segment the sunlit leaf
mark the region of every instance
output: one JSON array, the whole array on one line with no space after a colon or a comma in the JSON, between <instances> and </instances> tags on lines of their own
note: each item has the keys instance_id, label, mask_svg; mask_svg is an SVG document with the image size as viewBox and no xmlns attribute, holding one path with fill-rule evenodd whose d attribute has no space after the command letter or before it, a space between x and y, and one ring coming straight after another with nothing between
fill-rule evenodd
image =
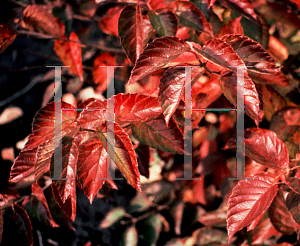
<instances>
[{"instance_id":1,"label":"sunlit leaf","mask_svg":"<svg viewBox=\"0 0 300 246\"><path fill-rule=\"evenodd\" d=\"M110 8L107 12L101 19L99 22L99 26L102 31L107 34L112 35L117 37L119 35L118 32L118 22L123 6L117 6Z\"/></svg>"},{"instance_id":2,"label":"sunlit leaf","mask_svg":"<svg viewBox=\"0 0 300 246\"><path fill-rule=\"evenodd\" d=\"M289 161L288 150L284 144L277 136L274 132L266 129L258 128L250 128L245 130L245 151L248 157L252 158L255 161L265 166L272 168L276 168L285 169L288 165Z\"/></svg>"},{"instance_id":3,"label":"sunlit leaf","mask_svg":"<svg viewBox=\"0 0 300 246\"><path fill-rule=\"evenodd\" d=\"M190 50L189 45L185 42L175 37L161 37L163 38L158 38L153 41L147 45L143 52L139 57L129 79L128 84L131 84L141 79L151 73L162 68L170 62L185 52Z\"/></svg>"},{"instance_id":4,"label":"sunlit leaf","mask_svg":"<svg viewBox=\"0 0 300 246\"><path fill-rule=\"evenodd\" d=\"M244 35L244 31L242 26L240 22L241 18L242 17L239 17L235 19L230 21L223 26L216 35L215 37L218 38L220 38L225 35L228 34Z\"/></svg>"},{"instance_id":5,"label":"sunlit leaf","mask_svg":"<svg viewBox=\"0 0 300 246\"><path fill-rule=\"evenodd\" d=\"M268 209L277 193L278 186L274 184L274 178L271 174L267 173L261 173L256 175L252 176L250 180L243 180L239 181L237 185L233 189L228 202L229 203L227 221L227 226L229 241L236 232L240 230L244 227L248 225L257 218L261 216Z\"/></svg>"},{"instance_id":6,"label":"sunlit leaf","mask_svg":"<svg viewBox=\"0 0 300 246\"><path fill-rule=\"evenodd\" d=\"M123 234L122 245L127 246L136 246L138 243L138 233L136 228L134 225L126 229L124 233Z\"/></svg>"}]
</instances>

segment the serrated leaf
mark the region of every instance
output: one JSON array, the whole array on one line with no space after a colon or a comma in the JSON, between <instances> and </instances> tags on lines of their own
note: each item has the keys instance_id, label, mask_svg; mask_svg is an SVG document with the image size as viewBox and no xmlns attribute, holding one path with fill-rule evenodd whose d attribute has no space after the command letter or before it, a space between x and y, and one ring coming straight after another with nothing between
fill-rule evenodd
<instances>
[{"instance_id":1,"label":"serrated leaf","mask_svg":"<svg viewBox=\"0 0 300 246\"><path fill-rule=\"evenodd\" d=\"M104 219L99 226L101 229L106 228L111 226L118 221L126 214L125 210L121 207L117 207L109 211L106 215Z\"/></svg>"},{"instance_id":2,"label":"serrated leaf","mask_svg":"<svg viewBox=\"0 0 300 246\"><path fill-rule=\"evenodd\" d=\"M135 66L132 71L129 79L128 84L131 84L139 80L155 71L156 71L162 68L170 62L185 52L190 50L189 45L185 42L175 37L161 37L163 38L158 38L149 43L137 60Z\"/></svg>"},{"instance_id":3,"label":"serrated leaf","mask_svg":"<svg viewBox=\"0 0 300 246\"><path fill-rule=\"evenodd\" d=\"M82 187L85 194L88 198L91 203L98 192L101 188L107 178L107 153L100 140L98 139L92 138L82 143L79 147L79 153L77 165L77 178Z\"/></svg>"},{"instance_id":4,"label":"serrated leaf","mask_svg":"<svg viewBox=\"0 0 300 246\"><path fill-rule=\"evenodd\" d=\"M284 169L288 166L289 162L288 150L285 145L277 136L274 132L266 129L258 128L250 128L245 131L245 151L248 157L252 158L255 161L267 167Z\"/></svg>"},{"instance_id":5,"label":"serrated leaf","mask_svg":"<svg viewBox=\"0 0 300 246\"><path fill-rule=\"evenodd\" d=\"M31 217L36 219L41 222L53 227L59 227L52 217L45 197L42 189L38 184L34 183L31 186L31 188L32 192L30 196L25 198L22 204L23 207Z\"/></svg>"},{"instance_id":6,"label":"serrated leaf","mask_svg":"<svg viewBox=\"0 0 300 246\"><path fill-rule=\"evenodd\" d=\"M54 50L59 57L63 62L65 66L69 66L69 68L72 73L80 78L80 81L83 81L82 61L82 57L81 48L78 37L74 32L72 32L69 37L69 41L60 40L56 40L54 44ZM63 36L59 38L66 39L68 38L64 36Z\"/></svg>"},{"instance_id":7,"label":"serrated leaf","mask_svg":"<svg viewBox=\"0 0 300 246\"><path fill-rule=\"evenodd\" d=\"M163 111L164 116L167 124L167 126L169 122L185 92L185 68L171 67L164 73L160 81L159 88L160 86L159 95L159 100L160 100Z\"/></svg>"},{"instance_id":8,"label":"serrated leaf","mask_svg":"<svg viewBox=\"0 0 300 246\"><path fill-rule=\"evenodd\" d=\"M54 150L54 153L51 159L51 164L50 169L52 177L58 172L60 171L60 177L56 177L52 180L53 184L57 189L59 196L64 204L69 197L73 200L76 200L76 175L78 155L79 150L78 144L76 140L70 137L63 137L62 142L60 146ZM62 170L57 170L58 168L62 168Z\"/></svg>"},{"instance_id":9,"label":"serrated leaf","mask_svg":"<svg viewBox=\"0 0 300 246\"><path fill-rule=\"evenodd\" d=\"M55 112L55 102L51 102L37 112L34 118L32 125L32 133L29 138L23 150L30 150L36 148L47 140L50 140L54 138L55 128L55 114L57 113L61 114L61 134L62 138L67 132L69 132L68 128L72 126L73 127L79 127L75 121L77 113L75 108L70 104L61 101L61 106L62 112Z\"/></svg>"},{"instance_id":10,"label":"serrated leaf","mask_svg":"<svg viewBox=\"0 0 300 246\"><path fill-rule=\"evenodd\" d=\"M260 44L249 38L241 35L230 34L222 37L221 39L230 45L243 61L247 67L248 73L250 78L251 78L256 82L262 83L266 83L283 86L289 86L289 83L287 79L281 71L281 68L275 64L275 61Z\"/></svg>"},{"instance_id":11,"label":"serrated leaf","mask_svg":"<svg viewBox=\"0 0 300 246\"><path fill-rule=\"evenodd\" d=\"M127 228L123 234L122 245L127 246L137 246L138 242L138 233L136 227L134 225L128 228Z\"/></svg>"},{"instance_id":12,"label":"serrated leaf","mask_svg":"<svg viewBox=\"0 0 300 246\"><path fill-rule=\"evenodd\" d=\"M23 19L21 25L24 27L29 29L29 30L38 32L57 37L61 36L64 32L64 28L61 28L60 24L59 23L52 14L47 10L45 6L39 5L28 5L23 12Z\"/></svg>"},{"instance_id":13,"label":"serrated leaf","mask_svg":"<svg viewBox=\"0 0 300 246\"><path fill-rule=\"evenodd\" d=\"M154 11L149 11L149 19L151 23L151 24L156 31L160 37L167 36L175 36L178 26L178 20L176 16L169 10L165 10L159 13L155 13Z\"/></svg>"},{"instance_id":14,"label":"serrated leaf","mask_svg":"<svg viewBox=\"0 0 300 246\"><path fill-rule=\"evenodd\" d=\"M12 44L15 39L17 35L13 29L8 25L4 23L0 23L0 53L1 53L11 44Z\"/></svg>"},{"instance_id":15,"label":"serrated leaf","mask_svg":"<svg viewBox=\"0 0 300 246\"><path fill-rule=\"evenodd\" d=\"M265 172L252 176L250 180L243 180L239 181L237 185L233 189L228 202L229 206L228 207L227 226L229 241L230 241L233 235L244 227L248 225L258 217L262 216L262 215L268 208L271 204L278 190L278 186L274 184L274 177L269 173Z\"/></svg>"},{"instance_id":16,"label":"serrated leaf","mask_svg":"<svg viewBox=\"0 0 300 246\"><path fill-rule=\"evenodd\" d=\"M9 180L10 185L11 184L16 183L24 178L29 176L34 173L35 165L37 158L37 154L38 148L34 148L29 150L25 150L26 148L26 144L24 148L21 152L20 152L18 156L15 160L11 169Z\"/></svg>"},{"instance_id":17,"label":"serrated leaf","mask_svg":"<svg viewBox=\"0 0 300 246\"><path fill-rule=\"evenodd\" d=\"M259 125L259 122L262 120L263 114L259 107L260 103L258 94L254 83L248 76L244 76L243 80L244 84L243 89L244 87L244 100L245 110L247 114L255 121L256 125ZM219 82L223 92L227 99L237 108L237 90L243 87L238 83L242 81L239 79L237 74L229 70L223 70L219 79Z\"/></svg>"},{"instance_id":18,"label":"serrated leaf","mask_svg":"<svg viewBox=\"0 0 300 246\"><path fill-rule=\"evenodd\" d=\"M212 29L210 25L207 21L205 17L202 13L192 2L184 1L177 1L176 3L176 7L174 10L175 14L178 16L179 22L182 25L188 27L197 31L204 32L208 33L211 37L214 37Z\"/></svg>"},{"instance_id":19,"label":"serrated leaf","mask_svg":"<svg viewBox=\"0 0 300 246\"><path fill-rule=\"evenodd\" d=\"M135 7L129 5L124 8L121 13L118 23L118 31L121 41L123 48L133 64L135 64L137 59L138 59L143 50L143 42L144 38L143 21L140 5L139 4Z\"/></svg>"},{"instance_id":20,"label":"serrated leaf","mask_svg":"<svg viewBox=\"0 0 300 246\"><path fill-rule=\"evenodd\" d=\"M19 230L18 233L19 231L18 237L21 238L22 238L23 244L25 246L33 246L33 239L31 222L29 217L25 210L20 206L18 204L14 203L13 206L13 211L14 209L13 215L9 218L12 220L14 220L16 225Z\"/></svg>"},{"instance_id":21,"label":"serrated leaf","mask_svg":"<svg viewBox=\"0 0 300 246\"><path fill-rule=\"evenodd\" d=\"M121 128L119 124L115 123L113 125L113 130L111 129L111 125L107 126L105 121L97 130L96 133L101 142L103 146L106 146L106 150L109 155L115 163L117 167L122 173L128 181L133 187L139 191L141 190L140 185L140 174L138 169L138 165L135 152L131 141L127 133ZM107 136L108 130L114 133L114 140Z\"/></svg>"},{"instance_id":22,"label":"serrated leaf","mask_svg":"<svg viewBox=\"0 0 300 246\"><path fill-rule=\"evenodd\" d=\"M286 199L286 204L295 221L299 224L300 224L300 205L299 207L300 201L300 195L298 193L291 191L288 195Z\"/></svg>"},{"instance_id":23,"label":"serrated leaf","mask_svg":"<svg viewBox=\"0 0 300 246\"><path fill-rule=\"evenodd\" d=\"M175 121L171 118L167 127L163 116L162 114L154 119L148 121L138 122L131 124L131 129L133 134L138 140L151 147L164 151L180 154L189 154L184 151L184 141L182 133L179 128Z\"/></svg>"},{"instance_id":24,"label":"serrated leaf","mask_svg":"<svg viewBox=\"0 0 300 246\"><path fill-rule=\"evenodd\" d=\"M283 194L281 190L278 190L277 194L274 199L268 211L269 216L272 223L276 229L284 234L290 235L294 233L294 231L295 223L288 210Z\"/></svg>"}]
</instances>

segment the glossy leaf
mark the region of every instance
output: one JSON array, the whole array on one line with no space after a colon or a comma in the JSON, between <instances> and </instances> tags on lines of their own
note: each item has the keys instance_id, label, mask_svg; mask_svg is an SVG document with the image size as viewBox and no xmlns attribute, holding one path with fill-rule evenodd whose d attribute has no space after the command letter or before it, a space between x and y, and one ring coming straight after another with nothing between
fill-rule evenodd
<instances>
[{"instance_id":1,"label":"glossy leaf","mask_svg":"<svg viewBox=\"0 0 300 246\"><path fill-rule=\"evenodd\" d=\"M164 73L160 81L160 85L159 98L161 105L163 109L163 113L167 124L167 126L169 122L185 92L185 68L183 68L171 67Z\"/></svg>"},{"instance_id":2,"label":"glossy leaf","mask_svg":"<svg viewBox=\"0 0 300 246\"><path fill-rule=\"evenodd\" d=\"M280 67L275 64L275 61L260 44L249 38L241 35L231 34L233 35L224 35L221 39L230 45L243 61L247 67L248 73L250 77L256 82L273 84L283 86L289 86L289 83L287 79L281 71Z\"/></svg>"},{"instance_id":3,"label":"glossy leaf","mask_svg":"<svg viewBox=\"0 0 300 246\"><path fill-rule=\"evenodd\" d=\"M95 138L91 138L86 141L79 146L79 153L77 165L77 178L82 187L85 194L88 198L91 203L98 192L101 188L107 178L107 153L100 140Z\"/></svg>"},{"instance_id":4,"label":"glossy leaf","mask_svg":"<svg viewBox=\"0 0 300 246\"><path fill-rule=\"evenodd\" d=\"M167 127L163 116L162 114L156 118L148 121L138 122L131 125L131 129L133 134L138 140L151 147L164 151L181 154L189 154L184 151L184 141L182 133L176 123L172 118Z\"/></svg>"},{"instance_id":5,"label":"glossy leaf","mask_svg":"<svg viewBox=\"0 0 300 246\"><path fill-rule=\"evenodd\" d=\"M106 150L109 155L115 163L117 167L122 173L131 185L136 189L140 191L141 190L140 185L140 174L138 168L138 164L136 158L136 154L134 150L130 139L126 132L121 128L119 124L114 123L113 130L109 128L112 126L107 126L105 121L97 130L98 137L102 143L103 146L106 146ZM107 136L108 130L114 133L114 140Z\"/></svg>"},{"instance_id":6,"label":"glossy leaf","mask_svg":"<svg viewBox=\"0 0 300 246\"><path fill-rule=\"evenodd\" d=\"M122 244L122 245L127 246L137 246L138 242L138 233L136 228L134 225L126 229L123 235Z\"/></svg>"},{"instance_id":7,"label":"glossy leaf","mask_svg":"<svg viewBox=\"0 0 300 246\"><path fill-rule=\"evenodd\" d=\"M138 3L136 7L131 6L127 6L123 9L119 19L118 30L122 45L126 53L130 59L133 65L139 57L143 50L143 41L144 37L143 22L140 5Z\"/></svg>"},{"instance_id":8,"label":"glossy leaf","mask_svg":"<svg viewBox=\"0 0 300 246\"><path fill-rule=\"evenodd\" d=\"M278 190L277 194L274 199L268 211L270 219L275 228L280 232L284 234L290 235L294 233L295 222L294 221L291 215L288 210L283 194L281 190Z\"/></svg>"},{"instance_id":9,"label":"glossy leaf","mask_svg":"<svg viewBox=\"0 0 300 246\"><path fill-rule=\"evenodd\" d=\"M149 11L149 19L151 23L151 24L156 31L160 37L167 36L175 36L178 26L178 20L176 16L170 10L166 10L159 13L155 13L154 11Z\"/></svg>"},{"instance_id":10,"label":"glossy leaf","mask_svg":"<svg viewBox=\"0 0 300 246\"><path fill-rule=\"evenodd\" d=\"M245 131L245 151L248 157L252 158L255 161L267 167L285 169L288 165L289 161L288 150L284 144L277 136L274 132L266 129L258 128L250 128Z\"/></svg>"},{"instance_id":11,"label":"glossy leaf","mask_svg":"<svg viewBox=\"0 0 300 246\"><path fill-rule=\"evenodd\" d=\"M101 228L106 228L111 226L122 218L126 213L124 209L120 207L118 207L109 211L106 215L104 219L99 226Z\"/></svg>"},{"instance_id":12,"label":"glossy leaf","mask_svg":"<svg viewBox=\"0 0 300 246\"><path fill-rule=\"evenodd\" d=\"M57 189L59 196L64 204L69 197L73 200L76 200L76 174L78 155L79 151L78 146L78 142L74 139L70 137L64 137L60 146L54 150L54 153L51 159L51 166L50 168L51 174L54 179L52 180L53 184ZM53 175L57 175L58 171L60 176L56 177ZM62 170L57 170L58 168L62 168Z\"/></svg>"},{"instance_id":13,"label":"glossy leaf","mask_svg":"<svg viewBox=\"0 0 300 246\"><path fill-rule=\"evenodd\" d=\"M38 148L34 148L29 150L25 150L26 148L26 144L24 148L21 152L20 152L18 156L15 160L10 172L9 183L11 184L16 183L21 180L33 174L35 168L35 164L37 159L37 154Z\"/></svg>"},{"instance_id":14,"label":"glossy leaf","mask_svg":"<svg viewBox=\"0 0 300 246\"><path fill-rule=\"evenodd\" d=\"M174 10L175 14L178 16L179 22L182 25L201 32L205 32L207 33L212 37L214 36L213 33L212 29L210 25L207 21L205 17L202 13L192 2L184 1L179 1L174 5L176 6Z\"/></svg>"},{"instance_id":15,"label":"glossy leaf","mask_svg":"<svg viewBox=\"0 0 300 246\"><path fill-rule=\"evenodd\" d=\"M263 214L268 208L271 205L272 201L276 195L278 188L278 186L274 184L274 178L271 174L267 173L261 173L250 177L253 179L247 180L243 180L239 181L237 185L233 189L228 201L229 205L228 207L227 226L229 241L230 241L233 235L244 227L248 225L257 218L263 215Z\"/></svg>"},{"instance_id":16,"label":"glossy leaf","mask_svg":"<svg viewBox=\"0 0 300 246\"><path fill-rule=\"evenodd\" d=\"M153 41L147 45L143 52L139 57L137 61L129 79L128 84L131 84L141 79L151 73L162 68L170 62L185 52L190 50L189 45L185 42L175 37L161 37L163 38L158 38Z\"/></svg>"},{"instance_id":17,"label":"glossy leaf","mask_svg":"<svg viewBox=\"0 0 300 246\"><path fill-rule=\"evenodd\" d=\"M300 205L299 207L300 201L300 195L297 193L292 191L292 192L289 193L286 199L286 204L295 221L299 224L300 224Z\"/></svg>"},{"instance_id":18,"label":"glossy leaf","mask_svg":"<svg viewBox=\"0 0 300 246\"><path fill-rule=\"evenodd\" d=\"M11 44L12 44L15 39L17 35L10 26L4 23L0 23L0 53L1 53Z\"/></svg>"},{"instance_id":19,"label":"glossy leaf","mask_svg":"<svg viewBox=\"0 0 300 246\"><path fill-rule=\"evenodd\" d=\"M58 37L64 34L64 30L61 27L59 23L52 14L52 13L49 12L45 6L39 5L28 5L23 12L23 19L21 25L26 28L32 31L34 31L53 36Z\"/></svg>"},{"instance_id":20,"label":"glossy leaf","mask_svg":"<svg viewBox=\"0 0 300 246\"><path fill-rule=\"evenodd\" d=\"M41 109L37 113L34 118L32 125L32 133L29 137L28 141L25 146L24 150L30 150L36 148L47 140L54 138L55 126L55 102L51 102ZM67 131L69 133L68 127L72 126L77 127L77 125L74 121L77 113L74 107L68 103L62 102L61 104L62 112L56 112L62 115L61 126L61 132L62 138Z\"/></svg>"},{"instance_id":21,"label":"glossy leaf","mask_svg":"<svg viewBox=\"0 0 300 246\"><path fill-rule=\"evenodd\" d=\"M245 110L247 114L255 121L256 125L259 125L259 123L262 119L263 113L259 107L260 103L258 94L255 85L252 80L248 76L244 76L243 80L244 84L243 89L244 87L244 100ZM237 90L243 87L238 83L241 83L241 78L239 78L237 74L229 70L223 70L219 79L219 82L223 92L228 100L237 108Z\"/></svg>"},{"instance_id":22,"label":"glossy leaf","mask_svg":"<svg viewBox=\"0 0 300 246\"><path fill-rule=\"evenodd\" d=\"M54 46L54 50L59 57L63 62L65 66L69 66L69 70L75 75L79 77L82 82L83 80L82 61L82 57L81 48L78 37L77 36L74 32L72 32L69 37L69 41L60 40L56 40ZM64 36L61 36L61 38L66 39L68 39Z\"/></svg>"},{"instance_id":23,"label":"glossy leaf","mask_svg":"<svg viewBox=\"0 0 300 246\"><path fill-rule=\"evenodd\" d=\"M22 238L23 244L25 246L33 246L33 239L31 222L29 217L25 210L20 206L18 204L14 203L13 205L13 209L14 211L12 216L11 217L12 220L16 222L15 223L18 229L18 237L21 238Z\"/></svg>"},{"instance_id":24,"label":"glossy leaf","mask_svg":"<svg viewBox=\"0 0 300 246\"><path fill-rule=\"evenodd\" d=\"M31 186L31 190L32 192L30 196L25 198L22 204L23 207L31 217L36 219L41 222L53 227L59 227L52 217L45 197L42 189L37 183L33 183Z\"/></svg>"}]
</instances>

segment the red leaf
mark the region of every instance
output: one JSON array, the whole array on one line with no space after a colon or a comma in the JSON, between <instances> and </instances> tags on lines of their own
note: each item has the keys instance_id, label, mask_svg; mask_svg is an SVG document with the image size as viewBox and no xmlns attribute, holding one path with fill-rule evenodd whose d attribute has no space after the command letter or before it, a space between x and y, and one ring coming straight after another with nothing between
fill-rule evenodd
<instances>
[{"instance_id":1,"label":"red leaf","mask_svg":"<svg viewBox=\"0 0 300 246\"><path fill-rule=\"evenodd\" d=\"M293 191L299 194L300 194L300 179L296 176L300 174L298 173L297 173L295 177L289 177L286 183Z\"/></svg>"},{"instance_id":2,"label":"red leaf","mask_svg":"<svg viewBox=\"0 0 300 246\"><path fill-rule=\"evenodd\" d=\"M275 64L275 61L260 44L249 38L241 35L229 34L231 35L224 35L221 39L230 45L243 61L247 67L248 73L251 78L256 82L262 83L266 83L284 86L289 86L289 82L281 71L280 67Z\"/></svg>"},{"instance_id":3,"label":"red leaf","mask_svg":"<svg viewBox=\"0 0 300 246\"><path fill-rule=\"evenodd\" d=\"M162 113L162 109L157 99L157 98L136 94L128 94L130 93L124 94L120 93L114 97L115 105L115 109L114 113L115 117L115 121L123 127L131 123L136 122L147 121L155 118ZM113 99L108 99L111 100Z\"/></svg>"},{"instance_id":4,"label":"red leaf","mask_svg":"<svg viewBox=\"0 0 300 246\"><path fill-rule=\"evenodd\" d=\"M244 76L244 100L245 110L247 114L255 121L256 125L259 125L259 122L262 120L263 114L259 107L260 103L258 94L254 83L248 76ZM237 74L229 70L222 70L219 80L220 85L224 94L229 101L237 108L237 94L238 86L243 87L238 84L239 81Z\"/></svg>"},{"instance_id":5,"label":"red leaf","mask_svg":"<svg viewBox=\"0 0 300 246\"><path fill-rule=\"evenodd\" d=\"M258 217L260 217L268 208L271 204L278 190L278 186L274 184L274 177L269 173L265 172L252 176L253 179L249 180L243 180L239 181L237 185L233 189L228 202L229 204L228 208L227 225L229 240L230 241L233 235L244 227L248 225Z\"/></svg>"},{"instance_id":6,"label":"red leaf","mask_svg":"<svg viewBox=\"0 0 300 246\"><path fill-rule=\"evenodd\" d=\"M292 192L289 193L286 199L286 204L295 221L299 224L300 224L300 195L297 193L292 191Z\"/></svg>"},{"instance_id":7,"label":"red leaf","mask_svg":"<svg viewBox=\"0 0 300 246\"><path fill-rule=\"evenodd\" d=\"M17 35L13 29L8 25L4 23L0 23L0 53L1 53L11 44L12 44L15 39Z\"/></svg>"},{"instance_id":8,"label":"red leaf","mask_svg":"<svg viewBox=\"0 0 300 246\"><path fill-rule=\"evenodd\" d=\"M214 36L213 33L212 29L210 25L207 21L205 17L202 13L192 2L184 1L179 1L177 2L176 3L176 7L174 10L175 14L178 16L179 22L182 25L201 32L205 32L207 33L212 37Z\"/></svg>"},{"instance_id":9,"label":"red leaf","mask_svg":"<svg viewBox=\"0 0 300 246\"><path fill-rule=\"evenodd\" d=\"M257 23L260 23L256 14L252 6L248 1L249 0L221 0L222 4L236 12L253 21Z\"/></svg>"},{"instance_id":10,"label":"red leaf","mask_svg":"<svg viewBox=\"0 0 300 246\"><path fill-rule=\"evenodd\" d=\"M137 61L129 79L128 84L131 84L141 79L151 73L162 68L170 62L185 52L190 50L189 45L185 42L175 37L161 37L163 38L158 38L153 41L147 45L143 52L139 57Z\"/></svg>"},{"instance_id":11,"label":"red leaf","mask_svg":"<svg viewBox=\"0 0 300 246\"><path fill-rule=\"evenodd\" d=\"M121 128L119 124L114 123L114 128L109 130L114 133L114 139L108 138L107 133L108 132L106 122L105 122L97 129L97 133L98 137L101 141L103 146L106 146L106 150L109 155L115 163L117 167L122 173L128 181L133 187L139 191L141 191L140 184L140 174L138 169L138 165L135 152L131 141L129 137L125 131Z\"/></svg>"},{"instance_id":12,"label":"red leaf","mask_svg":"<svg viewBox=\"0 0 300 246\"><path fill-rule=\"evenodd\" d=\"M34 118L32 125L32 133L29 138L23 150L30 150L36 148L47 140L50 140L54 138L55 126L55 113L60 113L62 117L61 124L60 129L61 127L61 134L62 138L67 132L71 131L67 129L71 127L77 128L78 126L75 121L77 113L76 109L71 105L65 102L61 102L61 106L62 112L55 112L55 102L51 102L37 112Z\"/></svg>"},{"instance_id":13,"label":"red leaf","mask_svg":"<svg viewBox=\"0 0 300 246\"><path fill-rule=\"evenodd\" d=\"M54 227L59 227L53 219L50 213L46 198L45 197L42 189L38 184L34 183L31 186L31 188L32 192L30 196L25 198L22 204L23 207L31 217L35 218L41 222L45 223L47 225Z\"/></svg>"},{"instance_id":14,"label":"red leaf","mask_svg":"<svg viewBox=\"0 0 300 246\"><path fill-rule=\"evenodd\" d=\"M54 50L66 66L69 66L69 68L72 73L80 78L80 81L83 81L82 60L81 48L79 40L77 36L74 32L72 32L69 37L69 41L60 40L56 40L54 46ZM59 38L66 39L67 39L64 35Z\"/></svg>"},{"instance_id":15,"label":"red leaf","mask_svg":"<svg viewBox=\"0 0 300 246\"><path fill-rule=\"evenodd\" d=\"M60 196L57 188L52 179L52 190L54 197L58 204L61 209L62 209L66 216L73 221L75 220L76 214L76 197L72 196L69 196L65 203L63 203ZM70 224L67 220L66 225L67 223L69 227L70 225Z\"/></svg>"},{"instance_id":16,"label":"red leaf","mask_svg":"<svg viewBox=\"0 0 300 246\"><path fill-rule=\"evenodd\" d=\"M169 10L163 10L162 12L156 13L153 11L149 11L149 18L152 25L160 37L167 36L175 36L178 26L178 20L176 16Z\"/></svg>"},{"instance_id":17,"label":"red leaf","mask_svg":"<svg viewBox=\"0 0 300 246\"><path fill-rule=\"evenodd\" d=\"M107 12L104 17L103 16L99 22L99 26L102 31L107 34L112 35L117 37L119 35L118 32L118 22L121 12L123 8L122 6L117 6L110 8Z\"/></svg>"},{"instance_id":18,"label":"red leaf","mask_svg":"<svg viewBox=\"0 0 300 246\"><path fill-rule=\"evenodd\" d=\"M284 234L290 235L294 233L295 223L291 215L288 210L283 194L281 190L278 190L277 194L274 199L268 211L270 219L275 228L280 232Z\"/></svg>"},{"instance_id":19,"label":"red leaf","mask_svg":"<svg viewBox=\"0 0 300 246\"><path fill-rule=\"evenodd\" d=\"M242 26L240 22L240 21L242 17L239 17L235 19L230 21L219 30L219 31L215 36L216 38L220 38L225 35L228 34L244 35L244 31Z\"/></svg>"},{"instance_id":20,"label":"red leaf","mask_svg":"<svg viewBox=\"0 0 300 246\"><path fill-rule=\"evenodd\" d=\"M24 148L21 152L20 152L18 156L15 160L10 172L9 183L16 183L24 178L29 176L34 173L35 165L37 158L37 154L38 148L31 149L29 150L25 150L26 148L26 144Z\"/></svg>"},{"instance_id":21,"label":"red leaf","mask_svg":"<svg viewBox=\"0 0 300 246\"><path fill-rule=\"evenodd\" d=\"M51 165L50 169L52 176L54 176L57 168L63 168L60 172L60 178L56 177L52 180L53 184L56 188L61 199L62 203L66 203L67 199L69 198L76 201L76 172L77 168L78 152L79 152L77 139L74 139L70 137L63 137L61 146L60 146L54 150L54 154L51 159ZM54 157L58 156L58 158Z\"/></svg>"},{"instance_id":22,"label":"red leaf","mask_svg":"<svg viewBox=\"0 0 300 246\"><path fill-rule=\"evenodd\" d=\"M284 143L277 137L276 133L266 129L256 128L250 128L245 131L245 151L247 155L255 161L267 167L284 169L288 166L289 160L288 151Z\"/></svg>"},{"instance_id":23,"label":"red leaf","mask_svg":"<svg viewBox=\"0 0 300 246\"><path fill-rule=\"evenodd\" d=\"M107 153L100 140L99 139L91 138L80 145L79 149L79 153L77 167L77 178L82 187L85 194L88 198L91 203L98 192L101 188L107 178Z\"/></svg>"},{"instance_id":24,"label":"red leaf","mask_svg":"<svg viewBox=\"0 0 300 246\"><path fill-rule=\"evenodd\" d=\"M160 150L169 152L173 153L184 154L189 154L184 151L184 141L182 133L179 128L175 121L171 118L167 127L166 125L163 114L161 114L154 119L146 121L136 122L133 124L131 124L131 129L134 135L137 139L150 147L156 148Z\"/></svg>"},{"instance_id":25,"label":"red leaf","mask_svg":"<svg viewBox=\"0 0 300 246\"><path fill-rule=\"evenodd\" d=\"M3 189L5 190L1 190L0 195L0 208L3 209L3 207L10 206L12 202L16 200L20 197L19 193L15 190L11 189Z\"/></svg>"},{"instance_id":26,"label":"red leaf","mask_svg":"<svg viewBox=\"0 0 300 246\"><path fill-rule=\"evenodd\" d=\"M139 57L143 50L143 43L144 37L143 22L140 5L138 3L136 7L131 6L127 6L123 9L118 22L118 31L121 41L123 48L133 64L134 64Z\"/></svg>"},{"instance_id":27,"label":"red leaf","mask_svg":"<svg viewBox=\"0 0 300 246\"><path fill-rule=\"evenodd\" d=\"M112 55L108 53L102 53L102 54L98 56L94 59L93 70L93 77L94 81L97 85L96 91L98 91L102 93L107 89L107 87L112 79L115 77L111 76L113 77L107 79L107 67L104 66L116 66L116 58Z\"/></svg>"},{"instance_id":28,"label":"red leaf","mask_svg":"<svg viewBox=\"0 0 300 246\"><path fill-rule=\"evenodd\" d=\"M22 27L24 27L32 31L34 31L42 33L53 36L58 37L64 34L64 26L61 27L61 23L58 22L52 14L47 10L45 6L39 5L29 5L23 12L23 19L21 23Z\"/></svg>"},{"instance_id":29,"label":"red leaf","mask_svg":"<svg viewBox=\"0 0 300 246\"><path fill-rule=\"evenodd\" d=\"M21 237L23 241L23 245L26 246L33 246L33 241L32 228L29 216L28 215L24 209L20 206L18 204L14 203L13 206L13 211L14 209L13 215L9 218L12 220L14 220L16 225L19 230L18 237Z\"/></svg>"}]
</instances>

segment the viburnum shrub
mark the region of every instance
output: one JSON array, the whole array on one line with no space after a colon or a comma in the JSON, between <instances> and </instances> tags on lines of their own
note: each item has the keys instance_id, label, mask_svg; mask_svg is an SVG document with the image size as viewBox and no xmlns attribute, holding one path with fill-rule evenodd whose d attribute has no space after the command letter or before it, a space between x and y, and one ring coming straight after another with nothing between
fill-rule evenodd
<instances>
[{"instance_id":1,"label":"viburnum shrub","mask_svg":"<svg viewBox=\"0 0 300 246\"><path fill-rule=\"evenodd\" d=\"M109 98L61 101L61 111L57 112L56 102L45 99L45 104L36 114L33 120L31 133L12 166L9 179L9 188L1 192L0 230L2 235L2 214L7 213L19 228L24 245L33 245L31 217L52 227L58 227L59 223L53 219L50 203L56 203L63 211L65 218L74 221L76 216L76 189L82 190L90 202L99 197L108 195L105 183L113 189L118 189L114 179L108 175L108 155L131 186L140 192L144 191L140 178L140 173L149 178L149 167L155 158L164 162L160 177L178 189L164 205L145 205L149 201L146 195L138 195L140 209L126 211L119 207L110 211L101 223L100 228L110 227L123 217L123 245L156 245L161 233L171 231L173 236L165 245L238 245L265 244L290 245L283 235L291 235L298 232L300 221L300 179L299 163L300 127L300 109L298 103L299 70L295 69L294 62L299 62L299 52L288 57L299 37L299 1L210 0L172 1L157 0L135 1L59 1L39 1L38 5L23 1L12 1L18 10L22 9L23 17L10 24L0 24L0 52L4 51L19 36L28 35L38 39L50 39L54 44L53 50L67 68L61 70L72 78L67 82L73 94L78 94L88 80L98 94L104 93L108 87L107 66L114 66L120 80L126 84L126 92L117 94ZM222 113L222 108L237 108L238 70L243 67L245 122L249 127L245 129L244 136L246 163L244 180L228 181L229 177L234 177L236 163L234 157L236 146L234 132L236 119L234 111ZM185 91L190 89L186 82L186 69L191 66L192 127L193 137L185 139ZM103 37L119 40L127 59L115 48L105 46L98 40L93 45L89 43L89 36L92 31L100 28ZM193 181L175 180L182 177L185 163L178 161L179 167L175 165L180 155L193 155ZM192 205L197 210L188 232L182 233L188 222L184 221L185 209ZM143 222L152 233L142 237L136 223ZM73 20L98 24L78 29L71 24ZM62 163L61 179L53 179L54 170ZM216 197L222 198L222 203L219 208L210 209L209 205L215 202ZM54 200L46 199L43 190L50 186ZM186 152L185 141L192 141L193 153ZM219 108L218 112L205 114L205 108ZM57 127L55 123L57 114L61 115L61 125ZM219 228L227 222L228 236ZM114 104L114 115L108 109L109 104ZM253 232L245 236L244 227ZM171 216L164 216L164 210L170 211ZM24 189L30 186L31 192L24 193ZM114 119L113 123L108 124L108 118ZM108 137L109 132L113 132L114 138ZM55 158L56 153L61 155L60 159Z\"/></svg>"}]
</instances>

